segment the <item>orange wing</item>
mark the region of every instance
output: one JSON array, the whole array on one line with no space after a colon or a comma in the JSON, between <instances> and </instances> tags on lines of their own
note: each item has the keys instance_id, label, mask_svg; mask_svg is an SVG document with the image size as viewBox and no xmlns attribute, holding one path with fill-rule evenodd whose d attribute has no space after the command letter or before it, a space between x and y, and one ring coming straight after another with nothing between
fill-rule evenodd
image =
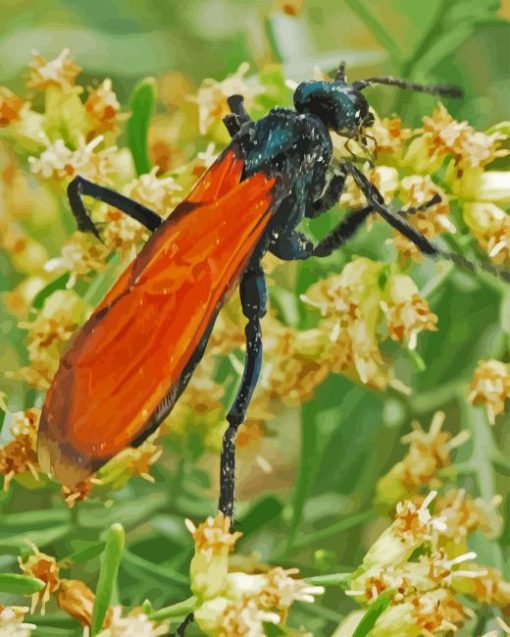
<instances>
[{"instance_id":1,"label":"orange wing","mask_svg":"<svg viewBox=\"0 0 510 637\"><path fill-rule=\"evenodd\" d=\"M42 468L53 471L64 484L74 485L82 481L120 451L133 443L137 443L153 428L155 415L162 404L171 407L178 396L181 377L231 287L238 279L270 219L275 181L260 173L240 182L244 163L231 151L221 157L202 178L190 195L154 233L140 253L124 272L83 327L62 359L42 411L39 435L39 457Z\"/></svg>"}]
</instances>

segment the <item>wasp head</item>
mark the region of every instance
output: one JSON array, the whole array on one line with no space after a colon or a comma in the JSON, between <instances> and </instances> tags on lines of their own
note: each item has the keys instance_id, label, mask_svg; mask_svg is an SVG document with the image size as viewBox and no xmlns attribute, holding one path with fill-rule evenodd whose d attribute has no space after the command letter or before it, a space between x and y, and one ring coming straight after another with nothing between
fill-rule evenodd
<instances>
[{"instance_id":1,"label":"wasp head","mask_svg":"<svg viewBox=\"0 0 510 637\"><path fill-rule=\"evenodd\" d=\"M300 113L310 113L320 118L327 127L345 137L357 139L361 137L365 128L371 126L374 121L374 115L370 112L368 102L357 88L345 81L339 72L334 82L320 81L313 81L301 83L297 88L294 94L294 103L296 110Z\"/></svg>"}]
</instances>

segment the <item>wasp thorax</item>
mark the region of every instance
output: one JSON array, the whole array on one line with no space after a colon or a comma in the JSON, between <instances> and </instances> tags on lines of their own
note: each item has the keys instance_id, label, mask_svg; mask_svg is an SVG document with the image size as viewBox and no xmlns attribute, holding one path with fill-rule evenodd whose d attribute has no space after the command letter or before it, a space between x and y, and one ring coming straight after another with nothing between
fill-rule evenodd
<instances>
[{"instance_id":1,"label":"wasp thorax","mask_svg":"<svg viewBox=\"0 0 510 637\"><path fill-rule=\"evenodd\" d=\"M294 103L296 110L300 113L310 113L320 118L328 128L348 137L357 137L361 129L374 123L373 116L370 112L368 103L362 94L351 85L345 82L312 81L299 84L294 94Z\"/></svg>"}]
</instances>

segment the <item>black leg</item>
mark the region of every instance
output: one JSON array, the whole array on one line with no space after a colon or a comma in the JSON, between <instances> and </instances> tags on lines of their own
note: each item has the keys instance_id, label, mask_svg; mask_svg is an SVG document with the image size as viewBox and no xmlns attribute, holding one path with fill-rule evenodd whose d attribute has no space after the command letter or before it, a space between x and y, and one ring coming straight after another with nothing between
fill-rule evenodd
<instances>
[{"instance_id":1,"label":"black leg","mask_svg":"<svg viewBox=\"0 0 510 637\"><path fill-rule=\"evenodd\" d=\"M240 386L232 407L227 415L228 427L224 435L220 471L220 487L219 510L226 516L232 519L234 503L235 477L235 442L238 429L244 420L248 406L259 376L262 360L262 339L260 319L266 313L267 295L264 275L258 259L249 266L243 276L240 287L240 291L243 313L249 319L245 329L246 339L246 353L244 370Z\"/></svg>"},{"instance_id":2,"label":"black leg","mask_svg":"<svg viewBox=\"0 0 510 637\"><path fill-rule=\"evenodd\" d=\"M417 246L422 253L432 256L443 258L452 262L459 267L470 272L475 272L479 269L510 282L510 272L487 262L473 262L461 255L443 250L436 245L409 224L401 215L397 214L386 207L382 195L363 173L353 165L346 162L345 167L353 177L357 185L367 198L369 204L395 229Z\"/></svg>"},{"instance_id":3,"label":"black leg","mask_svg":"<svg viewBox=\"0 0 510 637\"><path fill-rule=\"evenodd\" d=\"M286 261L295 260L303 260L313 256L322 257L329 255L353 237L356 232L365 221L367 217L373 210L372 205L367 207L350 212L338 225L335 229L324 238L317 243L315 243L298 230L294 230L290 233L280 235L270 248L272 253L279 258Z\"/></svg>"},{"instance_id":4,"label":"black leg","mask_svg":"<svg viewBox=\"0 0 510 637\"><path fill-rule=\"evenodd\" d=\"M320 198L312 203L305 212L305 216L308 218L314 218L333 207L339 200L344 189L346 177L346 173L342 171L331 178L324 192Z\"/></svg>"},{"instance_id":5,"label":"black leg","mask_svg":"<svg viewBox=\"0 0 510 637\"><path fill-rule=\"evenodd\" d=\"M302 260L312 256L323 257L327 256L343 245L354 236L357 231L363 224L370 213L374 212L374 207L370 205L351 212L324 238L315 244L303 234L296 230L289 234L279 236L271 247L271 251L282 260ZM426 209L440 202L440 195L435 195L430 200L419 206L400 211L399 212L403 217Z\"/></svg>"},{"instance_id":6,"label":"black leg","mask_svg":"<svg viewBox=\"0 0 510 637\"><path fill-rule=\"evenodd\" d=\"M244 100L243 96L237 94L229 97L227 100L231 113L227 115L222 119L231 137L234 137L245 123L251 121L249 116L244 107Z\"/></svg>"},{"instance_id":7,"label":"black leg","mask_svg":"<svg viewBox=\"0 0 510 637\"><path fill-rule=\"evenodd\" d=\"M67 192L71 209L77 221L78 229L84 232L90 232L100 239L99 232L83 203L82 196L90 196L101 201L117 208L142 224L149 230L154 231L162 222L161 217L149 209L133 200L107 188L94 183L80 176L76 176L68 185Z\"/></svg>"},{"instance_id":8,"label":"black leg","mask_svg":"<svg viewBox=\"0 0 510 637\"><path fill-rule=\"evenodd\" d=\"M193 613L189 613L185 618L179 625L174 632L170 633L168 637L184 637L187 627L193 622L194 618Z\"/></svg>"}]
</instances>

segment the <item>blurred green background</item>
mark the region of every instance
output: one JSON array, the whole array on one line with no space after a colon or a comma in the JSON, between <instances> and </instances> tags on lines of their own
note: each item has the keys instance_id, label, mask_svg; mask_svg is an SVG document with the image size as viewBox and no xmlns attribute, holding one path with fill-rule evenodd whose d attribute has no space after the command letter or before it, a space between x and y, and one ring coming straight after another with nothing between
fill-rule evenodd
<instances>
[{"instance_id":1,"label":"blurred green background","mask_svg":"<svg viewBox=\"0 0 510 637\"><path fill-rule=\"evenodd\" d=\"M137 79L146 75L161 75L170 71L186 72L198 83L205 77L222 78L247 60L257 67L275 59L283 62L288 76L299 81L308 78L316 65L329 70L341 60L346 60L352 69L351 78L384 72L420 80L443 80L460 84L467 92L466 100L457 107L459 115L475 119L478 125L486 125L505 117L509 100L508 71L510 25L503 19L510 14L509 0L430 0L425 3L406 0L305 0L297 17L275 10L285 4L299 8L300 2L279 3L272 0L191 0L181 1L103 0L28 1L2 0L0 35L0 81L16 88L22 81L21 73L32 50L36 49L49 59L68 46L90 79L105 76L113 77L121 102L126 98ZM376 106L386 111L407 109L410 95L396 97L392 91L380 91L381 95L373 100ZM421 102L413 96L413 112L419 112Z\"/></svg>"},{"instance_id":2,"label":"blurred green background","mask_svg":"<svg viewBox=\"0 0 510 637\"><path fill-rule=\"evenodd\" d=\"M278 10L285 2L238 0L91 0L33 1L0 0L0 83L22 92L24 70L34 48L50 59L67 46L84 71L83 86L98 78L111 77L120 101L125 104L136 82L146 75L162 76L173 71L187 74L197 87L205 77L223 78L247 60L255 71L272 61L282 62L287 77L299 81L310 77L315 67L330 72L342 59L348 63L350 79L386 73L419 81L447 82L463 87L466 97L448 106L457 118L466 118L481 130L509 116L510 1L490 0L306 0L295 17ZM449 428L456 432L461 426L471 430L475 440L460 451L460 460L476 459L478 472L461 477L461 485L488 498L497 493L505 493L504 511L509 512L508 466L493 467L492 445L510 453L509 423L500 419L494 441L482 437L486 427L458 399L480 358L494 356L507 361L510 328L508 320L509 295L458 272L428 297L432 310L439 315L439 332L421 336L419 351L426 367L422 369L404 353L396 354L399 376L416 390L410 399L394 392L376 393L338 376L327 378L310 403L286 413L271 424L277 443L268 457L273 461L285 449L278 476L265 479L258 472L244 480L239 521L245 533L243 551L258 550L264 559L303 568L304 574L354 569L382 525L339 532L338 519L369 509L377 478L404 454L399 439L415 417L427 425L435 409L445 409ZM94 544L104 528L114 521L122 521L132 533L121 573L120 600L128 606L150 598L155 606L180 601L187 593L185 572L192 544L181 522L184 516L200 517L212 512L214 506L209 472L194 466L194 452L176 447L177 468L158 465L153 472L158 483L152 488L137 479L113 497L107 510L102 502L87 502L71 512L55 504L54 494L24 491L19 485L0 497L4 545L26 533L47 550L62 555ZM295 292L302 292L319 276L338 270L349 256L388 257L382 241L389 234L378 228L379 234L363 235L342 255L330 257L324 265L306 264L295 271ZM409 124L418 125L422 115L430 112L436 99L382 88L371 89L369 100L382 116L396 112ZM355 606L338 591L328 592L324 605L299 608L295 624L305 624L315 635L330 635L346 611ZM476 549L485 561L505 569L509 578L510 527L508 521L500 543L479 539ZM433 274L434 266L424 262L412 275L422 288ZM87 580L98 565L92 560L72 573ZM38 523L25 521L19 511L43 510ZM44 635L75 635L62 618L61 633L52 628ZM11 554L0 556L2 571L15 564ZM299 327L308 325L302 306ZM246 456L240 475L248 475ZM316 230L323 231L329 222L326 218ZM80 532L69 538L70 525Z\"/></svg>"}]
</instances>

